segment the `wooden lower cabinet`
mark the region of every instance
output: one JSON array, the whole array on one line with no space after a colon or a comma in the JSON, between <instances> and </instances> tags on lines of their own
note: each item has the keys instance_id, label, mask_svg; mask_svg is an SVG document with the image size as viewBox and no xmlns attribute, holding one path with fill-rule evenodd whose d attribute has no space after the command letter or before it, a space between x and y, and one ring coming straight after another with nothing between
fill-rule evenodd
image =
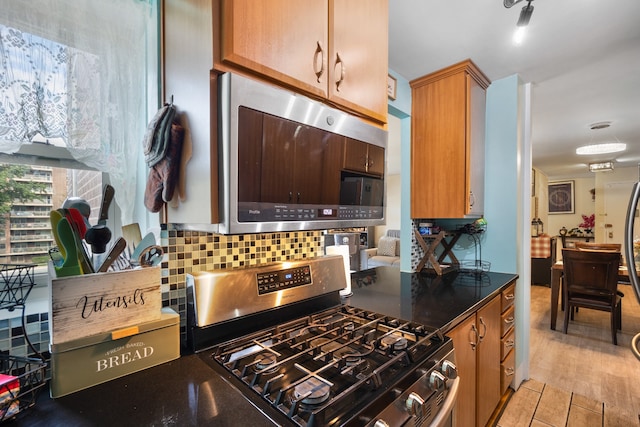
<instances>
[{"instance_id":1,"label":"wooden lower cabinet","mask_svg":"<svg viewBox=\"0 0 640 427\"><path fill-rule=\"evenodd\" d=\"M476 312L465 319L447 334L453 340L456 362L460 379L459 395L455 411L455 425L463 427L472 426L485 426L499 403L500 399L510 382L509 372L513 373L505 363L515 365L513 343L505 343L512 335L513 327L503 329L504 318L503 314L511 308L513 303L512 298L510 307L504 307L503 303L505 291L495 297ZM515 288L515 281L509 288L512 294Z\"/></svg>"}]
</instances>

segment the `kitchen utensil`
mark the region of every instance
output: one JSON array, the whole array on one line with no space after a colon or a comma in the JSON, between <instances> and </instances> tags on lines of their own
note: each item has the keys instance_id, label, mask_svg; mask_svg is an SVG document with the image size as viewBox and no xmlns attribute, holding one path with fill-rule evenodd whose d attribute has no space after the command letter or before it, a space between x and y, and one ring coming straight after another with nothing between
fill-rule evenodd
<instances>
[{"instance_id":1,"label":"kitchen utensil","mask_svg":"<svg viewBox=\"0 0 640 427\"><path fill-rule=\"evenodd\" d=\"M109 252L107 256L98 269L97 272L106 272L111 265L119 256L123 252L127 245L126 241L123 237L119 237L114 244Z\"/></svg>"},{"instance_id":2,"label":"kitchen utensil","mask_svg":"<svg viewBox=\"0 0 640 427\"><path fill-rule=\"evenodd\" d=\"M138 259L139 265L143 267L151 267L159 265L161 263L164 253L161 247L157 245L153 245L143 249Z\"/></svg>"},{"instance_id":3,"label":"kitchen utensil","mask_svg":"<svg viewBox=\"0 0 640 427\"><path fill-rule=\"evenodd\" d=\"M90 259L84 246L82 240L80 236L80 231L77 224L73 219L69 220L71 216L68 209L62 209L62 208L58 210L65 218L69 224L74 238L76 249L77 257L81 268L83 273L86 274L94 273L95 272Z\"/></svg>"},{"instance_id":4,"label":"kitchen utensil","mask_svg":"<svg viewBox=\"0 0 640 427\"><path fill-rule=\"evenodd\" d=\"M79 258L76 246L76 237L72 229L70 224L66 218L61 218L57 224L57 233L62 244L61 246L65 249L66 256L64 261L62 267L56 267L56 272L58 277L63 277L83 274L82 273L82 269L78 262Z\"/></svg>"},{"instance_id":5,"label":"kitchen utensil","mask_svg":"<svg viewBox=\"0 0 640 427\"><path fill-rule=\"evenodd\" d=\"M88 229L84 239L91 245L92 253L104 253L106 250L106 245L110 240L112 235L110 230L106 225L106 221L108 218L108 210L114 195L114 189L111 185L107 184L104 188L102 201L99 215L98 224Z\"/></svg>"},{"instance_id":6,"label":"kitchen utensil","mask_svg":"<svg viewBox=\"0 0 640 427\"><path fill-rule=\"evenodd\" d=\"M125 239L127 243L127 252L130 257L135 248L139 244L142 239L140 228L138 223L132 223L122 227L122 235Z\"/></svg>"},{"instance_id":7,"label":"kitchen utensil","mask_svg":"<svg viewBox=\"0 0 640 427\"><path fill-rule=\"evenodd\" d=\"M91 208L89 204L85 199L78 197L68 197L63 203L61 207L69 209L70 208L74 208L78 209L84 218L86 223L88 224L91 211Z\"/></svg>"},{"instance_id":8,"label":"kitchen utensil","mask_svg":"<svg viewBox=\"0 0 640 427\"><path fill-rule=\"evenodd\" d=\"M66 258L66 253L65 249L60 240L58 232L58 225L60 221L64 217L60 211L56 210L52 210L50 213L50 220L53 236L54 234L54 239L59 250L59 251L63 258Z\"/></svg>"},{"instance_id":9,"label":"kitchen utensil","mask_svg":"<svg viewBox=\"0 0 640 427\"><path fill-rule=\"evenodd\" d=\"M136 262L139 260L140 256L145 249L152 246L156 244L155 235L150 231L140 242L136 247L135 247L130 259Z\"/></svg>"},{"instance_id":10,"label":"kitchen utensil","mask_svg":"<svg viewBox=\"0 0 640 427\"><path fill-rule=\"evenodd\" d=\"M74 208L66 208L64 212L69 222L73 229L77 229L81 239L84 239L86 234L87 229L86 222L84 217L78 209Z\"/></svg>"}]
</instances>

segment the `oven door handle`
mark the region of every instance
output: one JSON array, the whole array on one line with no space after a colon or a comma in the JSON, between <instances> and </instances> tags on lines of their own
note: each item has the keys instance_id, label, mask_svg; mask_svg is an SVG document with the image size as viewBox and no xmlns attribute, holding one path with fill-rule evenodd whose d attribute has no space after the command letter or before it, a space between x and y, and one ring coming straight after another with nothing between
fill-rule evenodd
<instances>
[{"instance_id":1,"label":"oven door handle","mask_svg":"<svg viewBox=\"0 0 640 427\"><path fill-rule=\"evenodd\" d=\"M442 427L454 425L452 418L453 416L453 412L457 399L460 378L459 376L452 380L450 378L446 383L452 383L449 387L449 392L442 406L433 420L430 425L430 427Z\"/></svg>"}]
</instances>

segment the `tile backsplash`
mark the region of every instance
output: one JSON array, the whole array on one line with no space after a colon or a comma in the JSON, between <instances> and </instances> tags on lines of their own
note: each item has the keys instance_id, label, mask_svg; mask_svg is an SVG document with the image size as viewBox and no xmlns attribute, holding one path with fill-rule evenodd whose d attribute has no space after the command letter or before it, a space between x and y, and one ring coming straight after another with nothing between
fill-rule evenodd
<instances>
[{"instance_id":1,"label":"tile backsplash","mask_svg":"<svg viewBox=\"0 0 640 427\"><path fill-rule=\"evenodd\" d=\"M161 244L166 254L162 264L162 278L161 289L163 306L168 306L181 315L180 331L183 342L186 336L186 275L192 272L242 267L268 263L317 257L324 254L324 237L321 231L305 231L234 235L221 235L198 231L182 230L168 223L161 231Z\"/></svg>"}]
</instances>

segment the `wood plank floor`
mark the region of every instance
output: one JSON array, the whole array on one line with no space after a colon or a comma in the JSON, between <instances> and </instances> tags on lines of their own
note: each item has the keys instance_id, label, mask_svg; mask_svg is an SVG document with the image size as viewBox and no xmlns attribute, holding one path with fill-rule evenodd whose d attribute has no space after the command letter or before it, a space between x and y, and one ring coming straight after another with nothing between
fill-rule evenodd
<instances>
[{"instance_id":1,"label":"wood plank floor","mask_svg":"<svg viewBox=\"0 0 640 427\"><path fill-rule=\"evenodd\" d=\"M559 310L557 331L549 330L550 317L550 289L542 286L531 286L530 380L522 384L509 401L496 425L503 427L538 426L640 426L640 363L630 351L630 339L640 331L640 307L630 286L623 286L619 288L624 292L623 307L622 331L618 333L618 346L611 344L608 313L582 309L576 314L574 321L570 321L567 335L562 332L563 312Z\"/></svg>"}]
</instances>

